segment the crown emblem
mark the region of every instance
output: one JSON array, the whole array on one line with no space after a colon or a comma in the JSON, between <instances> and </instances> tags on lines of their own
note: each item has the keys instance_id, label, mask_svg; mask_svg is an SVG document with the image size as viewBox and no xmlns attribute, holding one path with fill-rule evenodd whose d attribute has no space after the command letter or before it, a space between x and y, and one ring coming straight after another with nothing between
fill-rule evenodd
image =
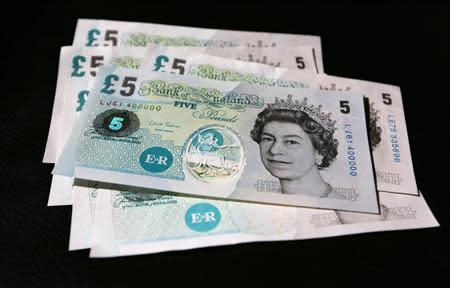
<instances>
[{"instance_id":1,"label":"crown emblem","mask_svg":"<svg viewBox=\"0 0 450 288\"><path fill-rule=\"evenodd\" d=\"M276 97L274 103L269 103L268 107L272 109L284 109L301 111L305 113L312 119L318 123L326 130L332 133L336 130L335 125L337 121L330 118L332 113L330 111L329 113L321 112L322 105L318 105L316 108L314 105L308 105L307 101L309 100L305 97L302 101L297 100L293 101L292 99L292 95L288 94L287 96L287 100L281 99L281 100Z\"/></svg>"}]
</instances>

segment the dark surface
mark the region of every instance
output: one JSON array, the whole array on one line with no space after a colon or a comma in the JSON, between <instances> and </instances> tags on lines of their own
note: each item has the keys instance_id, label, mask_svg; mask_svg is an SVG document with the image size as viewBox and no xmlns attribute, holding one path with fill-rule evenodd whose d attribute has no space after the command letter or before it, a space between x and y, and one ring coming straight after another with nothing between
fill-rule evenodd
<instances>
[{"instance_id":1,"label":"dark surface","mask_svg":"<svg viewBox=\"0 0 450 288\"><path fill-rule=\"evenodd\" d=\"M294 5L277 1L274 5L255 3L234 3L229 6L221 2L206 2L206 10L190 2L179 6L165 1L139 6L128 1L117 4L80 3L70 0L70 4L46 5L39 7L26 6L3 9L2 31L2 63L7 63L1 69L2 88L0 121L1 141L0 238L0 287L10 287L25 282L35 286L81 286L85 287L128 286L135 282L142 282L147 286L160 287L155 281L166 283L179 280L185 285L192 280L205 287L222 283L238 284L243 277L246 282L266 282L269 278L276 283L292 281L302 284L306 279L318 282L325 280L342 283L359 278L364 286L379 278L389 284L388 275L402 282L422 277L430 281L443 278L447 283L450 270L449 239L449 124L448 100L449 94L450 6L437 3L427 5L355 4ZM55 90L60 46L72 44L77 18L92 18L149 22L202 27L321 35L325 71L329 74L392 84L401 86L413 160L418 185L439 222L440 228L367 234L315 240L244 244L112 259L88 259L88 251L68 252L71 207L47 207L52 165L42 164Z\"/></svg>"}]
</instances>

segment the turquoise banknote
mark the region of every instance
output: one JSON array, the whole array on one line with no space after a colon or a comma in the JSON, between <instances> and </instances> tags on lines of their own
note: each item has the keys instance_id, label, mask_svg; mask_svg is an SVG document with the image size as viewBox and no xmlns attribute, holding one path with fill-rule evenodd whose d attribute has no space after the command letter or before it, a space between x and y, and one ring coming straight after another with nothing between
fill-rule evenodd
<instances>
[{"instance_id":1,"label":"turquoise banknote","mask_svg":"<svg viewBox=\"0 0 450 288\"><path fill-rule=\"evenodd\" d=\"M266 48L264 49L283 47L293 47L308 46L312 47L314 55L314 63L317 72L324 73L323 66L321 43L319 36L302 35L278 33L239 31L178 26L172 25L105 20L83 19L79 19L77 25L73 42L73 46L104 47L147 47L152 45L163 46L177 46L200 47L206 50L210 48L216 48L227 49L235 47ZM290 57L299 57L295 51ZM297 58L297 61L301 67L302 60Z\"/></svg>"},{"instance_id":2,"label":"turquoise banknote","mask_svg":"<svg viewBox=\"0 0 450 288\"><path fill-rule=\"evenodd\" d=\"M83 119L77 123L77 130L55 168L55 173L85 179L151 188L196 195L250 201L378 213L378 206L369 149L362 94L286 88L272 88L252 86L238 82L227 82L106 67L97 79L91 92L94 96L88 109L82 111Z\"/></svg>"}]
</instances>

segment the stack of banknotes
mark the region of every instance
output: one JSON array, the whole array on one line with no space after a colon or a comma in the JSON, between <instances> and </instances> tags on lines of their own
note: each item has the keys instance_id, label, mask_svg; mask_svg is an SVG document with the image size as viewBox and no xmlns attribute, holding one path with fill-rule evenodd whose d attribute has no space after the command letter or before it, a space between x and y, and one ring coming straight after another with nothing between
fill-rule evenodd
<instances>
[{"instance_id":1,"label":"stack of banknotes","mask_svg":"<svg viewBox=\"0 0 450 288\"><path fill-rule=\"evenodd\" d=\"M90 249L90 257L110 257L250 242L317 238L380 231L435 227L439 225L417 187L414 175L400 88L392 85L333 76L324 73L320 36L208 29L145 23L80 19L77 24L73 45L61 49L54 105L44 159L44 163L55 163L48 206L72 205L72 215L69 250Z\"/></svg>"}]
</instances>

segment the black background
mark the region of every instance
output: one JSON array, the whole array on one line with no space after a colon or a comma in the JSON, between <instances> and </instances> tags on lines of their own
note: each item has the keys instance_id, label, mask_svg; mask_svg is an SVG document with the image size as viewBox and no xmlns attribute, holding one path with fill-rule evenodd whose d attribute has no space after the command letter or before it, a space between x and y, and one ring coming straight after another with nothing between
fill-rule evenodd
<instances>
[{"instance_id":1,"label":"black background","mask_svg":"<svg viewBox=\"0 0 450 288\"><path fill-rule=\"evenodd\" d=\"M65 3L36 6L20 3L2 9L1 61L0 166L1 175L0 209L0 286L8 287L26 283L36 286L80 286L84 287L127 286L139 282L156 287L179 280L183 286L190 282L205 286L229 283L233 286L244 281L250 284L258 282L279 284L290 280L300 286L308 279L318 284L325 280L344 284L359 278L361 285L368 285L379 279L390 286L392 280L403 282L423 277L429 281L444 279L447 286L450 269L449 240L449 125L448 100L449 95L450 12L449 5L441 3L371 3L361 4L349 2L333 3L293 3L277 1L271 3L221 1L172 3L168 1L135 3L131 1L101 3L70 1ZM332 75L368 80L401 86L413 161L418 185L442 227L430 229L374 233L322 239L268 243L255 243L107 259L88 259L88 251L68 252L71 207L47 207L52 165L42 164L55 90L60 46L72 44L77 18L91 18L148 22L214 28L321 35L325 72Z\"/></svg>"}]
</instances>

